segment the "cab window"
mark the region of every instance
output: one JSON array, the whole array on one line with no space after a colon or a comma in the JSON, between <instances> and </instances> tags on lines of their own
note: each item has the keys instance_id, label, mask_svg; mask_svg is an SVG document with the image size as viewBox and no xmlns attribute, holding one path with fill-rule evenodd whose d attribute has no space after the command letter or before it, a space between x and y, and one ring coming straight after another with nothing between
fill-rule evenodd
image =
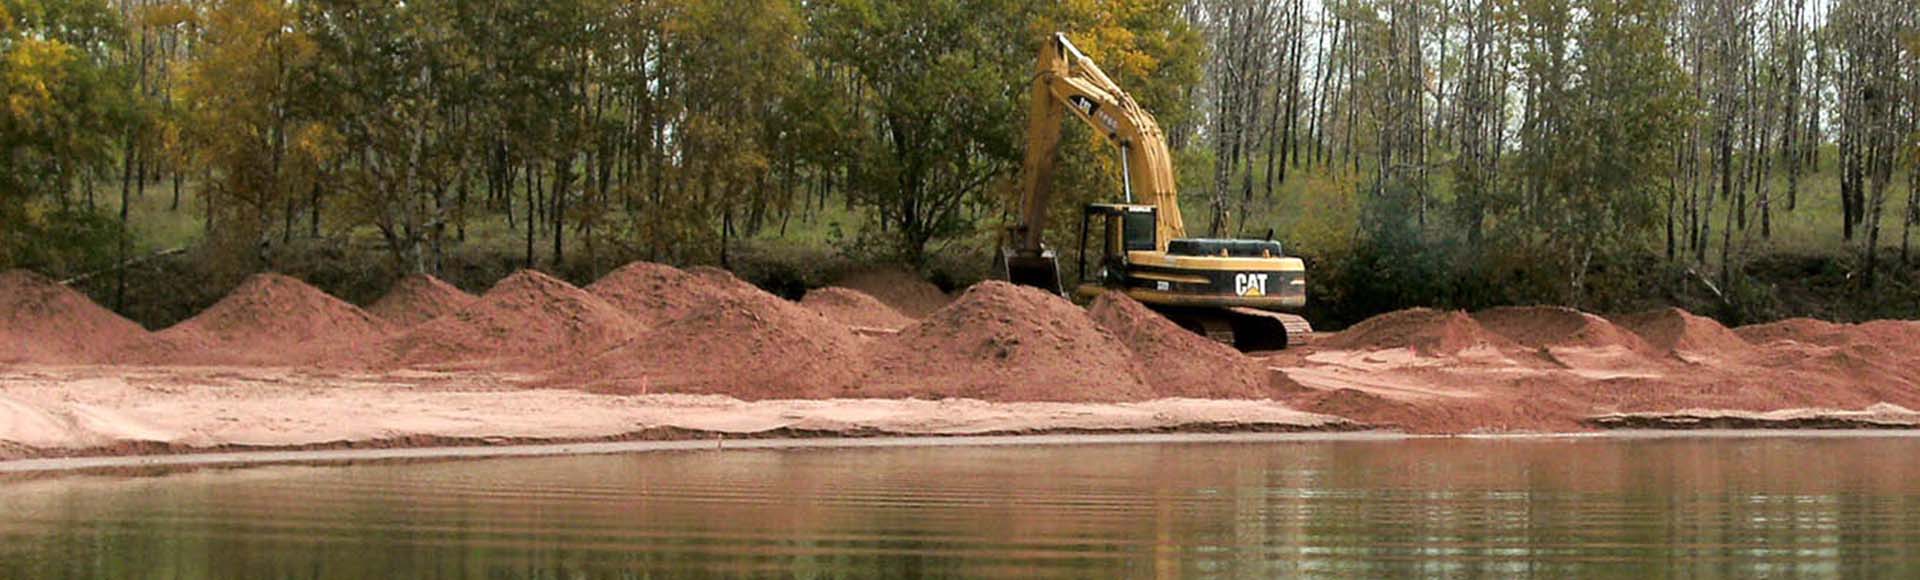
<instances>
[{"instance_id":1,"label":"cab window","mask_svg":"<svg viewBox=\"0 0 1920 580\"><path fill-rule=\"evenodd\" d=\"M1152 212L1135 212L1129 211L1124 214L1124 223L1125 235L1124 248L1129 251L1150 251L1156 249L1156 214Z\"/></svg>"}]
</instances>

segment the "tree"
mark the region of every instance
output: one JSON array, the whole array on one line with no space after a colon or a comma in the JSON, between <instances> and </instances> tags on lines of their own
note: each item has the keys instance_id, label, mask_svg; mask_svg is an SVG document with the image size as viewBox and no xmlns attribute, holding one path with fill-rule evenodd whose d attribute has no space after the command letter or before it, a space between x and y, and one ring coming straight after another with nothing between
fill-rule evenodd
<instances>
[{"instance_id":1,"label":"tree","mask_svg":"<svg viewBox=\"0 0 1920 580\"><path fill-rule=\"evenodd\" d=\"M1572 5L1549 1L1523 4L1518 18L1535 33L1521 56L1531 83L1528 126L1525 162L1519 171L1531 190L1520 220L1509 222L1538 233L1524 238L1544 244L1547 255L1558 257L1555 267L1566 275L1569 300L1578 305L1590 265L1598 253L1637 249L1653 228L1679 139L1688 124L1688 104L1683 98L1686 77L1665 50L1665 25L1674 7L1664 0L1585 0ZM1576 8L1586 16L1576 22L1571 16Z\"/></svg>"},{"instance_id":2,"label":"tree","mask_svg":"<svg viewBox=\"0 0 1920 580\"><path fill-rule=\"evenodd\" d=\"M84 217L67 198L77 180L105 170L113 159L114 141L133 120L132 97L120 79L124 72L113 64L108 51L125 32L102 1L82 0L44 2L39 0L0 0L0 120L0 225L0 268L20 265L61 266L50 262L63 261L46 242L52 231ZM35 211L36 205L51 197L57 198L58 212Z\"/></svg>"},{"instance_id":3,"label":"tree","mask_svg":"<svg viewBox=\"0 0 1920 580\"><path fill-rule=\"evenodd\" d=\"M296 6L281 0L224 0L208 5L203 39L183 86L198 156L210 166L210 179L202 185L208 215L219 217L208 233L230 244L251 244L259 264L271 264L273 212L310 192L337 148L337 134L310 106L312 95L300 89L312 84L317 48L300 25Z\"/></svg>"},{"instance_id":4,"label":"tree","mask_svg":"<svg viewBox=\"0 0 1920 580\"><path fill-rule=\"evenodd\" d=\"M984 199L990 188L1013 171L1020 145L1020 95L1027 82L1039 36L1024 32L1029 10L1013 0L936 0L918 3L877 2L870 0L833 0L816 7L815 30L820 36L820 58L851 73L858 84L861 138L855 143L852 194L857 204L873 210L900 258L914 264L924 264L931 241L965 231L963 203Z\"/></svg>"}]
</instances>

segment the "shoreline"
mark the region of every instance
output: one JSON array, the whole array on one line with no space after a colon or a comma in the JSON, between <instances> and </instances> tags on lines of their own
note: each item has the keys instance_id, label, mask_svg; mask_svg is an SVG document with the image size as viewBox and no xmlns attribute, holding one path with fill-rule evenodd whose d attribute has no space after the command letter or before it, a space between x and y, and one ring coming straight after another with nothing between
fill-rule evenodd
<instances>
[{"instance_id":1,"label":"shoreline","mask_svg":"<svg viewBox=\"0 0 1920 580\"><path fill-rule=\"evenodd\" d=\"M1613 440L1636 441L1692 439L1809 439L1920 438L1920 430L1862 429L1635 429L1586 432L1423 434L1376 430L1338 431L1118 433L1050 433L978 435L908 435L654 439L487 445L440 445L408 447L293 449L269 449L162 454L43 457L0 460L0 476L24 476L136 469L169 470L208 467L242 467L272 465L345 465L374 462L608 455L664 452L904 448L1238 443L1243 444L1345 442L1379 443L1442 439L1544 442L1558 440L1581 441Z\"/></svg>"}]
</instances>

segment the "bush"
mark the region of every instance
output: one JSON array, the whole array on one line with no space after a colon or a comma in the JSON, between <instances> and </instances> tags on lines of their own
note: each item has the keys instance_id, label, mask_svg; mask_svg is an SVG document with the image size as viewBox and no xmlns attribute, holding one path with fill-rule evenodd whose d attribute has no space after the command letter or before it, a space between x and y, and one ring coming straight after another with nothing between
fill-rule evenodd
<instances>
[{"instance_id":1,"label":"bush","mask_svg":"<svg viewBox=\"0 0 1920 580\"><path fill-rule=\"evenodd\" d=\"M122 230L117 220L105 214L78 209L66 209L37 214L30 210L23 219L13 220L0 230L0 268L26 268L61 278L111 266L118 258L118 246Z\"/></svg>"}]
</instances>

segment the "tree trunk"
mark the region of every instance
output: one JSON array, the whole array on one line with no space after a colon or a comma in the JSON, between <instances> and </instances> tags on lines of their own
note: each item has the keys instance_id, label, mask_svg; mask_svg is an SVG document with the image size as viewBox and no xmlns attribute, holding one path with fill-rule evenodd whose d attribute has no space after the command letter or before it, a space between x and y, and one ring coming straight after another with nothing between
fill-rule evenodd
<instances>
[{"instance_id":1,"label":"tree trunk","mask_svg":"<svg viewBox=\"0 0 1920 580\"><path fill-rule=\"evenodd\" d=\"M551 197L552 207L550 214L552 222L552 244L553 267L557 270L564 267L564 230L565 200L572 175L572 152L557 156L554 165L554 174Z\"/></svg>"},{"instance_id":2,"label":"tree trunk","mask_svg":"<svg viewBox=\"0 0 1920 580\"><path fill-rule=\"evenodd\" d=\"M530 159L525 171L526 223L525 234L525 269L532 269L536 267L535 255L534 251L536 230L534 217L535 213L534 208L537 207L536 194L538 190L534 175L538 173L535 165Z\"/></svg>"}]
</instances>

